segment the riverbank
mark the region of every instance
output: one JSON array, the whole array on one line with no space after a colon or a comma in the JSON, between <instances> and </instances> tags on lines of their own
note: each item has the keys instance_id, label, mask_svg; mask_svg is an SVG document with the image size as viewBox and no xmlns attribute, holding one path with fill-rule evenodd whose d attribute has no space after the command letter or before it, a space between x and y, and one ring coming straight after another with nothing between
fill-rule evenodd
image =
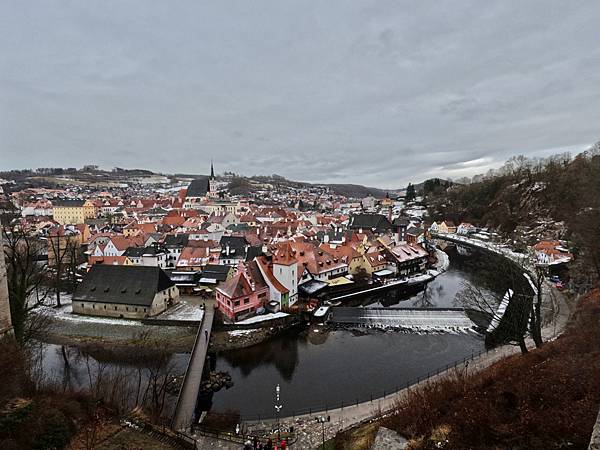
<instances>
[{"instance_id":1,"label":"riverbank","mask_svg":"<svg viewBox=\"0 0 600 450\"><path fill-rule=\"evenodd\" d=\"M155 340L160 340L163 348L169 352L176 353L189 353L193 345L197 329L193 327L144 326L139 330L132 330L128 328L117 326L110 330L100 330L96 332L86 329L83 334L78 334L82 331L80 327L74 327L74 329L66 330L56 323L51 325L51 329L43 334L42 341L49 344L73 346L83 348L89 346L112 348L137 348L147 346L155 346ZM152 340L144 339L152 336Z\"/></svg>"},{"instance_id":2,"label":"riverbank","mask_svg":"<svg viewBox=\"0 0 600 450\"><path fill-rule=\"evenodd\" d=\"M163 346L167 351L175 353L189 353L193 346L197 331L196 326L148 325L139 321L118 319L98 320L89 320L85 317L67 317L63 315L47 315L48 328L45 332L42 341L53 344L83 347L89 346L113 347L144 347L149 341L145 337L151 337L160 340ZM251 347L267 341L286 331L290 327L271 327L221 331L212 331L210 343L212 351L225 351Z\"/></svg>"},{"instance_id":3,"label":"riverbank","mask_svg":"<svg viewBox=\"0 0 600 450\"><path fill-rule=\"evenodd\" d=\"M340 433L335 440L335 449L368 449L354 445L357 436L362 434L365 442L371 441L379 425L389 428L411 438L411 448L416 450L430 448L440 441L444 441L444 448L504 448L509 442L511 448L545 449L561 447L563 442L574 448L587 448L600 404L600 334L597 323L600 312L600 287L590 292L579 301L573 314L564 328L553 334L546 328L548 340L540 349L532 348L528 354L504 358L483 370L459 372L425 385L405 394L390 413L376 420L376 426L362 426Z\"/></svg>"},{"instance_id":4,"label":"riverbank","mask_svg":"<svg viewBox=\"0 0 600 450\"><path fill-rule=\"evenodd\" d=\"M244 329L224 331L219 331L213 332L211 336L210 347L211 351L217 352L249 348L269 341L288 331L292 328L300 328L300 324L293 324L290 326L285 326L262 328Z\"/></svg>"}]
</instances>

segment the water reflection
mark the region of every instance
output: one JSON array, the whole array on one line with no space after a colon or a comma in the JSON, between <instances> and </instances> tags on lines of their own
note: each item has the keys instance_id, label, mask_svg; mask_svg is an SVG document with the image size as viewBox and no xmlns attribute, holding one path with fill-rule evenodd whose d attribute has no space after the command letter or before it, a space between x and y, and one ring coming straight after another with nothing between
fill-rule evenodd
<instances>
[{"instance_id":1,"label":"water reflection","mask_svg":"<svg viewBox=\"0 0 600 450\"><path fill-rule=\"evenodd\" d=\"M137 405L145 405L157 417L171 415L178 386L174 378L183 374L189 358L189 354L170 354L164 351L138 350L133 352L129 349L109 349L93 346L85 349L38 342L33 349L37 375L46 383L60 386L66 392L86 391L118 408L130 408Z\"/></svg>"},{"instance_id":2,"label":"water reflection","mask_svg":"<svg viewBox=\"0 0 600 450\"><path fill-rule=\"evenodd\" d=\"M279 373L283 380L291 380L298 363L298 346L301 345L302 339L297 339L291 333L287 333L287 336L271 341L267 344L259 345L243 349L235 350L219 353L217 356L219 360L226 361L229 366L237 370L244 379L256 369L262 367L272 367Z\"/></svg>"}]
</instances>

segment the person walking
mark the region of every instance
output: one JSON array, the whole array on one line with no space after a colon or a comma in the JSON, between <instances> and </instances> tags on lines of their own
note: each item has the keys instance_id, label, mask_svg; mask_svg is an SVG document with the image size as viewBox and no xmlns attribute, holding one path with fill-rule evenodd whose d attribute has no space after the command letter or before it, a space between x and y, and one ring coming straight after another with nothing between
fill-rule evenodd
<instances>
[{"instance_id":1,"label":"person walking","mask_svg":"<svg viewBox=\"0 0 600 450\"><path fill-rule=\"evenodd\" d=\"M204 331L205 335L205 338L208 343L208 330L205 329Z\"/></svg>"}]
</instances>

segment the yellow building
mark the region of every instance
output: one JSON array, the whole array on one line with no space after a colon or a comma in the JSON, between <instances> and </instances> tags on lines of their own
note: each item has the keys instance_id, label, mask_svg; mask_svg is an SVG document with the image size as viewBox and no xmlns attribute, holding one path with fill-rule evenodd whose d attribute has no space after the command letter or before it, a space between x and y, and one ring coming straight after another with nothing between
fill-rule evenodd
<instances>
[{"instance_id":1,"label":"yellow building","mask_svg":"<svg viewBox=\"0 0 600 450\"><path fill-rule=\"evenodd\" d=\"M53 202L53 219L61 225L72 224L77 224L84 223L85 219L96 218L96 206L89 200L58 200Z\"/></svg>"}]
</instances>

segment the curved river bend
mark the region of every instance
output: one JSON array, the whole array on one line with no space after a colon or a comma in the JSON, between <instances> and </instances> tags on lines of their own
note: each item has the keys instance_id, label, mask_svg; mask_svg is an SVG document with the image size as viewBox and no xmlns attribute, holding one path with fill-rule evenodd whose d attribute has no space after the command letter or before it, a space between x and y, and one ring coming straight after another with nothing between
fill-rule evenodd
<instances>
[{"instance_id":1,"label":"curved river bend","mask_svg":"<svg viewBox=\"0 0 600 450\"><path fill-rule=\"evenodd\" d=\"M288 334L249 348L218 353L211 363L216 371L229 371L235 384L232 388L215 393L208 405L215 412L237 412L246 417L274 417L274 391L277 384L281 385L282 417L302 411L323 409L375 398L400 388L416 378L421 377L480 351L484 348L483 338L474 332L455 334L420 334L374 331L365 334L342 330L315 333L314 328L298 335ZM455 307L454 299L463 282L471 279L470 262L478 257L463 255L452 248L447 250L450 255L450 268L429 284L425 290L409 298L401 298L394 291L361 300L365 306L440 307ZM72 364L66 381L60 347L47 344L42 365L54 380L79 386L85 384L86 368ZM173 362L184 371L189 354L173 354ZM125 364L114 360L112 366L119 367Z\"/></svg>"}]
</instances>

